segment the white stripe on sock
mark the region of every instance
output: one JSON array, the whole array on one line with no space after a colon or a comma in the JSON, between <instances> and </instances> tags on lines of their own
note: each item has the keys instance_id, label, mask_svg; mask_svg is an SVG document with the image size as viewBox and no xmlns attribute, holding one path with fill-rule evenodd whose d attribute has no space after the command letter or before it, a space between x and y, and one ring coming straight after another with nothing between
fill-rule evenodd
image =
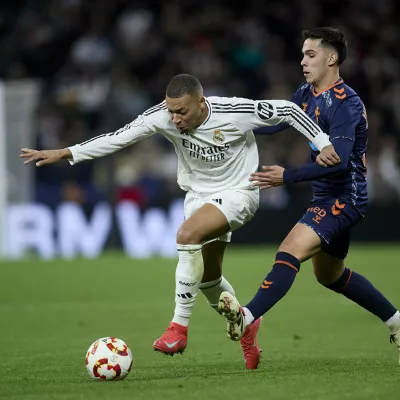
<instances>
[{"instance_id":1,"label":"white stripe on sock","mask_svg":"<svg viewBox=\"0 0 400 400\"><path fill-rule=\"evenodd\" d=\"M246 327L250 325L254 320L253 314L250 311L250 310L244 307L243 306L243 310L245 315L245 323Z\"/></svg>"},{"instance_id":2,"label":"white stripe on sock","mask_svg":"<svg viewBox=\"0 0 400 400\"><path fill-rule=\"evenodd\" d=\"M400 313L399 311L395 311L397 312L388 320L385 323L388 327L391 332L394 332L398 330L400 326Z\"/></svg>"}]
</instances>

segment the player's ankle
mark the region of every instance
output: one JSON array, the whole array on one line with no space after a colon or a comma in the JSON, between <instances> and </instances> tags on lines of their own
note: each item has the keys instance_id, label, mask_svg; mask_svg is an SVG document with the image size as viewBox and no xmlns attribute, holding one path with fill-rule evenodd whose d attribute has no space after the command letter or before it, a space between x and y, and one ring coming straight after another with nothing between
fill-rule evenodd
<instances>
[{"instance_id":1,"label":"player's ankle","mask_svg":"<svg viewBox=\"0 0 400 400\"><path fill-rule=\"evenodd\" d=\"M248 327L255 319L253 315L249 309L245 307L243 307L243 311L245 323L245 326Z\"/></svg>"},{"instance_id":2,"label":"player's ankle","mask_svg":"<svg viewBox=\"0 0 400 400\"><path fill-rule=\"evenodd\" d=\"M180 316L175 314L173 318L172 322L179 325L183 327L188 327L189 322L189 318Z\"/></svg>"},{"instance_id":3,"label":"player's ankle","mask_svg":"<svg viewBox=\"0 0 400 400\"><path fill-rule=\"evenodd\" d=\"M400 313L399 311L395 311L397 312L390 318L385 323L388 327L391 333L393 333L400 329Z\"/></svg>"}]
</instances>

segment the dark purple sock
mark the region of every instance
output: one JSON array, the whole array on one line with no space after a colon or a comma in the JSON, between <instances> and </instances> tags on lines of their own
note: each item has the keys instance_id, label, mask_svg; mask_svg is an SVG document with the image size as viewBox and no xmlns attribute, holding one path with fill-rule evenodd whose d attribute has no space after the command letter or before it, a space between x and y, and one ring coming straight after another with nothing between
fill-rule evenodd
<instances>
[{"instance_id":1,"label":"dark purple sock","mask_svg":"<svg viewBox=\"0 0 400 400\"><path fill-rule=\"evenodd\" d=\"M300 269L300 262L297 258L290 254L285 252L278 252L276 255L276 260L273 267L261 285L257 293L251 301L245 306L252 314L255 320L264 314L278 302L289 290L293 283L297 273Z\"/></svg>"},{"instance_id":2,"label":"dark purple sock","mask_svg":"<svg viewBox=\"0 0 400 400\"><path fill-rule=\"evenodd\" d=\"M343 295L353 301L385 322L395 314L397 310L385 297L382 293L373 286L371 282L361 275L347 268L346 267L341 277L335 282L326 286L329 289Z\"/></svg>"}]
</instances>

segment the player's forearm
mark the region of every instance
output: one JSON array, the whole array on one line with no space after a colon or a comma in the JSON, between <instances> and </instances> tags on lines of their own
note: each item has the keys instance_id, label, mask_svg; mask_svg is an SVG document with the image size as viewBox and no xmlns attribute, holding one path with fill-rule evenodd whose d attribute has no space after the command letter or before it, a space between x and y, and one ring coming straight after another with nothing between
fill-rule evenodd
<instances>
[{"instance_id":1,"label":"player's forearm","mask_svg":"<svg viewBox=\"0 0 400 400\"><path fill-rule=\"evenodd\" d=\"M101 138L98 138L92 141L83 142L83 143L72 146L68 148L71 154L69 160L72 165L83 161L88 160L94 159L106 156L111 154L125 147L126 143L119 141L113 138L106 135Z\"/></svg>"},{"instance_id":2,"label":"player's forearm","mask_svg":"<svg viewBox=\"0 0 400 400\"><path fill-rule=\"evenodd\" d=\"M122 149L146 137L150 136L155 132L142 123L140 126L134 124L135 121L114 132L100 135L85 142L69 147L72 157L68 159L72 165L79 162L98 158L109 155Z\"/></svg>"},{"instance_id":3,"label":"player's forearm","mask_svg":"<svg viewBox=\"0 0 400 400\"><path fill-rule=\"evenodd\" d=\"M327 167L329 168L319 166L316 162L307 165L299 168L293 169L285 169L283 174L283 178L284 184L291 184L319 179L325 177L335 174L339 173L345 170L347 166L343 166L342 162L334 167Z\"/></svg>"},{"instance_id":4,"label":"player's forearm","mask_svg":"<svg viewBox=\"0 0 400 400\"><path fill-rule=\"evenodd\" d=\"M347 169L354 143L352 140L345 138L339 138L338 140L333 140L336 151L340 158L341 162L333 167L321 167L315 162L311 163L299 168L293 169L285 169L283 176L284 184L292 184L300 182L309 181L326 177L342 172Z\"/></svg>"},{"instance_id":5,"label":"player's forearm","mask_svg":"<svg viewBox=\"0 0 400 400\"><path fill-rule=\"evenodd\" d=\"M283 107L277 107L278 116L282 117L284 122L288 123L305 136L316 146L319 151L320 151L326 146L331 144L329 140L329 136L320 129L318 125L313 122L295 103L288 101L283 101L284 105Z\"/></svg>"}]
</instances>

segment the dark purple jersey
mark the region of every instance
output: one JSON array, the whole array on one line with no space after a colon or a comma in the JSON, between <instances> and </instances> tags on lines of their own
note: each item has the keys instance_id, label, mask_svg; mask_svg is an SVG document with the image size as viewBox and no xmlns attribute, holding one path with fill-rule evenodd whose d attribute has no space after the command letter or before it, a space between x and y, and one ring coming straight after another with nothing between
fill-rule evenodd
<instances>
[{"instance_id":1,"label":"dark purple jersey","mask_svg":"<svg viewBox=\"0 0 400 400\"><path fill-rule=\"evenodd\" d=\"M310 142L311 154L311 162L304 166L293 169L286 169L284 173L284 183L289 184L304 181L312 181L314 200L321 200L331 198L335 199L340 198L353 205L364 215L368 199L365 162L366 156L368 126L366 110L362 101L356 92L339 79L334 85L316 94L312 85L307 83L303 85L294 93L292 101L298 105L319 125L321 129L329 135L330 139L342 162L334 167L323 168L317 165L315 161L319 152ZM262 128L259 133L273 133L286 128L286 124L270 128Z\"/></svg>"}]
</instances>

